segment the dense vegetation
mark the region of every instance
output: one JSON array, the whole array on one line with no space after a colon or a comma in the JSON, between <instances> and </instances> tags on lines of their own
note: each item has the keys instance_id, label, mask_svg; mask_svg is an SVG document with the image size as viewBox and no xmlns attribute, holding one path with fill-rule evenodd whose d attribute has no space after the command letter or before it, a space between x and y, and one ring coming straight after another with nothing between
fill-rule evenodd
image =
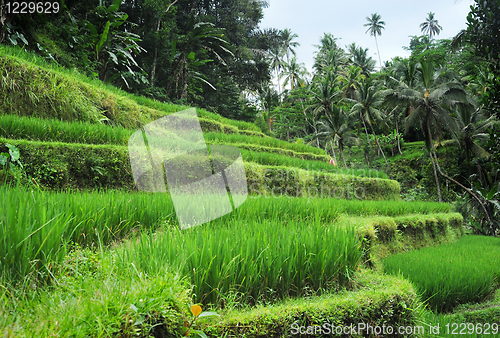
<instances>
[{"instance_id":1,"label":"dense vegetation","mask_svg":"<svg viewBox=\"0 0 500 338\"><path fill-rule=\"evenodd\" d=\"M467 27L450 40L437 40L442 28L432 11L420 26L423 36L412 36L407 47L412 56L382 63L378 44L385 29L392 29L377 12L367 17L366 32L375 39L378 60L371 59L367 49L353 43L342 48L337 37L325 32L320 41L310 73L295 57L297 35L289 29L259 29L267 1L95 0L85 2L69 0L61 2L59 13L18 15L0 10L0 331L5 337L55 336L128 337L213 336L278 337L291 335L296 324L310 326L355 324L427 326L438 323L443 327L459 322L475 325L500 321L498 258L500 227L500 37L500 1L476 0L468 16ZM152 121L195 106L207 146L232 145L241 151L249 195L245 202L230 213L195 228L180 230L174 199L168 194L138 192L131 171L128 146L130 135ZM203 159L190 154L190 166ZM201 208L191 196L189 208Z\"/></svg>"}]
</instances>

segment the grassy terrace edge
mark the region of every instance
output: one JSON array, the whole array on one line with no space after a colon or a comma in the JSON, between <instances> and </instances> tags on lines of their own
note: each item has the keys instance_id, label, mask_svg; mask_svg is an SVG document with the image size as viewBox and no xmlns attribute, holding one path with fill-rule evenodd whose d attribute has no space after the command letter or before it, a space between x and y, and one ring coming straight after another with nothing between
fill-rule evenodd
<instances>
[{"instance_id":1,"label":"grassy terrace edge","mask_svg":"<svg viewBox=\"0 0 500 338\"><path fill-rule=\"evenodd\" d=\"M100 123L91 123L87 121L77 121L69 122L51 118L29 117L10 114L0 114L0 131L4 138L32 140L36 141L93 144L106 144L127 146L129 137L137 130L125 128L121 126L112 126ZM300 157L309 156L305 159L320 159L328 161L329 159L324 150L306 145L293 143L265 136L266 135L250 130L240 130L233 126L224 125L216 121L203 118L199 118L201 127L206 141L218 144L244 144L248 146L279 149L287 155L289 151L293 157Z\"/></svg>"},{"instance_id":2,"label":"grassy terrace edge","mask_svg":"<svg viewBox=\"0 0 500 338\"><path fill-rule=\"evenodd\" d=\"M395 328L402 326L415 326L419 317L418 306L419 300L411 284L403 279L366 272L362 272L356 283L361 287L354 291L346 291L339 294L326 295L304 299L290 299L276 305L262 306L246 311L232 311L222 316L220 321L213 321L205 323L205 331L211 337L244 337L250 338L265 337L288 337L295 333L298 327L303 327L304 332L308 326L322 326L326 323L330 324L328 328L356 326L359 322L374 326L391 326ZM306 336L322 336L310 334ZM323 336L329 336L326 331ZM345 336L358 336L349 334Z\"/></svg>"},{"instance_id":3,"label":"grassy terrace edge","mask_svg":"<svg viewBox=\"0 0 500 338\"><path fill-rule=\"evenodd\" d=\"M29 163L25 167L27 174L46 186L58 189L67 188L95 188L102 187L135 189L130 167L127 147L120 146L71 144L56 142L46 142L15 140L4 139L0 138L0 144L11 143L20 149L22 162ZM293 197L305 195L313 197L319 197L354 198L372 200L399 200L400 187L398 182L393 180L310 171L282 166L268 166L247 162L245 166L249 192L253 194L267 194L273 196L286 196ZM370 171L362 171L368 175Z\"/></svg>"},{"instance_id":4,"label":"grassy terrace edge","mask_svg":"<svg viewBox=\"0 0 500 338\"><path fill-rule=\"evenodd\" d=\"M28 111L35 112L35 116L46 118L52 117L64 120L98 122L105 120L122 126L135 128L138 124L145 123L164 115L180 111L191 107L155 101L151 99L130 94L113 86L104 84L100 81L91 79L75 71L49 63L42 58L28 52L2 45L0 49L0 67L4 80L0 86L1 109L6 109L6 113L12 113L23 116ZM198 109L200 117L227 125L237 129L252 132L264 136L256 125L248 122L231 120L203 109ZM29 92L24 88L31 88Z\"/></svg>"}]
</instances>

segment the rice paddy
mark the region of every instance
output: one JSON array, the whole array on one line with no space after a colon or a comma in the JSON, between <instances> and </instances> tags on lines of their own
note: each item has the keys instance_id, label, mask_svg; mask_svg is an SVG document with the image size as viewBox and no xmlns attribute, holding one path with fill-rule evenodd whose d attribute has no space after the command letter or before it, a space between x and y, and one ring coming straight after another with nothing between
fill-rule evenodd
<instances>
[{"instance_id":1,"label":"rice paddy","mask_svg":"<svg viewBox=\"0 0 500 338\"><path fill-rule=\"evenodd\" d=\"M483 301L492 294L499 285L500 275L500 238L477 236L467 236L462 238L456 243L443 245L390 256L383 261L385 272L395 275L399 274L412 281L431 309L441 312L452 311L457 305Z\"/></svg>"}]
</instances>

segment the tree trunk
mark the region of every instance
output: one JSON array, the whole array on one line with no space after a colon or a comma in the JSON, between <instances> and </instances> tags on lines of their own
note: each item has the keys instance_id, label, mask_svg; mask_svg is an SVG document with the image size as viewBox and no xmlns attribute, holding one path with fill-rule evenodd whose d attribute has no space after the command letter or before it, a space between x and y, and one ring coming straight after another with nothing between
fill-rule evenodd
<instances>
[{"instance_id":1,"label":"tree trunk","mask_svg":"<svg viewBox=\"0 0 500 338\"><path fill-rule=\"evenodd\" d=\"M340 146L339 147L343 161L345 168L346 169L348 169L346 163L343 151L343 147L341 146Z\"/></svg>"},{"instance_id":2,"label":"tree trunk","mask_svg":"<svg viewBox=\"0 0 500 338\"><path fill-rule=\"evenodd\" d=\"M380 71L381 71L383 67L382 66L380 54L377 40L376 35L375 33L374 35L376 43L377 51L379 59L380 65Z\"/></svg>"},{"instance_id":3,"label":"tree trunk","mask_svg":"<svg viewBox=\"0 0 500 338\"><path fill-rule=\"evenodd\" d=\"M333 145L333 143L331 140L330 144L331 142L331 147L332 151L335 161L336 164L337 162L337 160Z\"/></svg>"},{"instance_id":4,"label":"tree trunk","mask_svg":"<svg viewBox=\"0 0 500 338\"><path fill-rule=\"evenodd\" d=\"M373 134L375 138L375 140L379 149L382 154L386 164L387 166L388 162L384 153L380 145L377 137L374 131L372 124L370 122L370 126Z\"/></svg>"},{"instance_id":5,"label":"tree trunk","mask_svg":"<svg viewBox=\"0 0 500 338\"><path fill-rule=\"evenodd\" d=\"M436 154L434 153L435 158L437 169L438 167L439 174L450 181L456 184L468 192L472 197L476 199L481 206L484 212L486 217L489 224L491 224L491 219L487 210L484 203L479 199L477 195L460 183L442 172L441 168L440 168Z\"/></svg>"},{"instance_id":6,"label":"tree trunk","mask_svg":"<svg viewBox=\"0 0 500 338\"><path fill-rule=\"evenodd\" d=\"M439 179L438 178L436 169L436 165L433 158L432 153L432 149L430 153L430 155L431 163L432 161L433 170L436 182L438 196L438 200L441 204L442 200L442 195L441 195Z\"/></svg>"},{"instance_id":7,"label":"tree trunk","mask_svg":"<svg viewBox=\"0 0 500 338\"><path fill-rule=\"evenodd\" d=\"M372 149L370 139L369 139L367 127L364 119L361 113L360 114L360 118L363 123L365 130L367 138L367 142L370 150L371 153L372 151Z\"/></svg>"},{"instance_id":8,"label":"tree trunk","mask_svg":"<svg viewBox=\"0 0 500 338\"><path fill-rule=\"evenodd\" d=\"M403 155L402 154L402 153L400 141L399 126L399 115L395 110L394 115L395 113L395 119L396 135L397 145L399 154ZM396 110L399 106L398 106L394 109Z\"/></svg>"}]
</instances>

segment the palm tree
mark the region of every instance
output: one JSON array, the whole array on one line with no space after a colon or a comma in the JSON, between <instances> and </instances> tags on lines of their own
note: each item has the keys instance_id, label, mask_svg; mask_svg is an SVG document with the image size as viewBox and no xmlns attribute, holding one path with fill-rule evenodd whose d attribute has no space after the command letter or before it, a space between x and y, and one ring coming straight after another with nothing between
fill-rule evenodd
<instances>
[{"instance_id":1,"label":"palm tree","mask_svg":"<svg viewBox=\"0 0 500 338\"><path fill-rule=\"evenodd\" d=\"M348 52L351 63L356 66L362 69L364 75L368 77L374 70L376 62L370 57L368 55L368 48L364 49L362 47L358 46L354 43L348 46Z\"/></svg>"},{"instance_id":2,"label":"palm tree","mask_svg":"<svg viewBox=\"0 0 500 338\"><path fill-rule=\"evenodd\" d=\"M294 56L289 63L285 63L284 68L284 72L281 73L280 76L286 78L284 79L283 88L290 82L290 89L292 90L300 85L304 84L303 77L308 73L303 63L298 63L296 58Z\"/></svg>"},{"instance_id":3,"label":"palm tree","mask_svg":"<svg viewBox=\"0 0 500 338\"><path fill-rule=\"evenodd\" d=\"M358 116L364 125L368 143L371 149L366 123L369 125L379 150L382 154L386 164L388 164L387 160L373 128L374 123L383 119L385 115L378 109L384 101L384 92L378 89L377 85L372 78L367 78L361 82L354 94L354 99L344 98L346 102L354 104L351 110L351 114L354 116Z\"/></svg>"},{"instance_id":4,"label":"palm tree","mask_svg":"<svg viewBox=\"0 0 500 338\"><path fill-rule=\"evenodd\" d=\"M332 72L336 73L339 67L346 63L344 50L338 46L336 42L339 38L335 38L332 34L325 33L321 40L321 44L315 46L319 48L316 56L313 68L315 69L317 74L321 75Z\"/></svg>"},{"instance_id":5,"label":"palm tree","mask_svg":"<svg viewBox=\"0 0 500 338\"><path fill-rule=\"evenodd\" d=\"M422 81L415 89L411 88L401 88L397 91L394 91L387 96L389 100L406 104L410 104L414 108L406 119L405 124L406 131L412 127L420 127L425 136L426 146L429 152L434 172L436 182L439 202L442 202L439 180L437 174L437 170L443 176L438 164L434 144L434 139L441 137L442 127L451 132L452 136L457 140L458 125L451 115L454 108L463 105L467 102L467 96L464 88L457 80L451 79L448 73L435 69L433 64L429 62L422 62L420 66L420 70Z\"/></svg>"},{"instance_id":6,"label":"palm tree","mask_svg":"<svg viewBox=\"0 0 500 338\"><path fill-rule=\"evenodd\" d=\"M385 22L380 20L382 18L377 13L373 13L371 17L367 17L368 22L363 26L368 27L369 27L365 33L370 32L370 36L374 36L376 42L377 50L378 55L381 69L382 69L382 64L380 56L379 47L378 49L377 35L381 35L382 28L383 29L385 29Z\"/></svg>"},{"instance_id":7,"label":"palm tree","mask_svg":"<svg viewBox=\"0 0 500 338\"><path fill-rule=\"evenodd\" d=\"M324 116L327 116L331 118L332 105L338 101L340 97L341 92L336 89L336 83L338 82L338 78L334 74L330 73L322 77L314 84L312 90L311 88L312 104L308 108L318 120Z\"/></svg>"},{"instance_id":8,"label":"palm tree","mask_svg":"<svg viewBox=\"0 0 500 338\"><path fill-rule=\"evenodd\" d=\"M286 56L287 58L287 62L289 62L289 54L296 55L294 48L300 46L300 43L294 41L292 40L298 37L298 35L294 33L289 29L287 28L283 30L282 30L280 35L283 42L282 43L283 52Z\"/></svg>"},{"instance_id":9,"label":"palm tree","mask_svg":"<svg viewBox=\"0 0 500 338\"><path fill-rule=\"evenodd\" d=\"M442 27L438 24L438 20L435 19L434 14L435 13L430 12L429 11L428 16L424 22L420 24L421 29L422 33L430 35L429 36L431 40L433 36L434 35L439 35L442 29Z\"/></svg>"},{"instance_id":10,"label":"palm tree","mask_svg":"<svg viewBox=\"0 0 500 338\"><path fill-rule=\"evenodd\" d=\"M342 97L348 97L352 99L354 98L354 93L361 82L365 79L365 75L363 73L363 69L355 65L351 65L345 68L344 68L339 78L339 80L343 86L342 89Z\"/></svg>"},{"instance_id":11,"label":"palm tree","mask_svg":"<svg viewBox=\"0 0 500 338\"><path fill-rule=\"evenodd\" d=\"M340 151L345 168L347 169L347 167L343 151L346 144L350 143L359 144L359 139L351 131L351 122L348 114L343 109L333 105L331 108L331 115L324 118L320 123L320 127L321 133L318 135L324 137L327 144L329 141L332 148L332 153L336 159L333 143L337 146Z\"/></svg>"},{"instance_id":12,"label":"palm tree","mask_svg":"<svg viewBox=\"0 0 500 338\"><path fill-rule=\"evenodd\" d=\"M471 156L475 158L482 157L488 157L487 151L477 143L477 141L489 139L489 135L486 131L496 123L495 116L491 116L490 118L485 118L482 111L473 107L472 105L466 105L464 106L459 106L456 112L456 119L459 129L457 134L457 138L460 145L464 150L466 154L466 161L470 163Z\"/></svg>"},{"instance_id":13,"label":"palm tree","mask_svg":"<svg viewBox=\"0 0 500 338\"><path fill-rule=\"evenodd\" d=\"M275 46L271 51L269 54L270 68L276 72L276 77L278 81L278 90L282 89L281 88L280 81L280 73L283 68L284 70L284 63L282 59L283 55L283 51L280 47ZM281 96L281 92L279 90L278 94L280 98Z\"/></svg>"},{"instance_id":14,"label":"palm tree","mask_svg":"<svg viewBox=\"0 0 500 338\"><path fill-rule=\"evenodd\" d=\"M397 59L391 70L392 72L387 77L387 84L391 89L386 92L386 101L394 101L392 96L396 93L404 89L413 89L417 86L418 80L418 64L408 59ZM398 150L402 155L399 133L399 113L397 109L402 105L399 101L395 100L393 106L395 106L393 113L394 114L397 137ZM404 118L408 117L414 109L412 102L403 104L404 110Z\"/></svg>"}]
</instances>

